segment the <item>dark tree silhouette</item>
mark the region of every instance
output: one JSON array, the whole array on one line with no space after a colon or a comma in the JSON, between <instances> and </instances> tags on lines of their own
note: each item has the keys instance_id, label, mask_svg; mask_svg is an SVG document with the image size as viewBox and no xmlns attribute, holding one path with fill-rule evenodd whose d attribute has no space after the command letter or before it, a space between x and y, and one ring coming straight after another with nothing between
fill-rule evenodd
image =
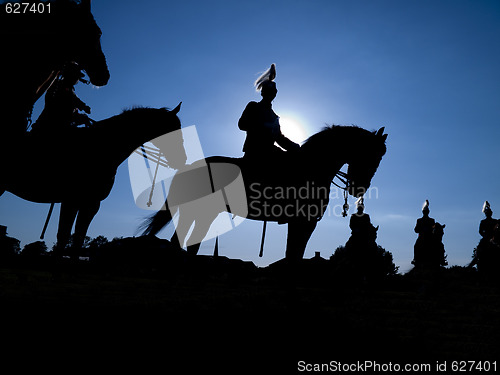
<instances>
[{"instance_id":1,"label":"dark tree silhouette","mask_svg":"<svg viewBox=\"0 0 500 375\"><path fill-rule=\"evenodd\" d=\"M48 249L44 241L37 241L32 243L31 243L24 246L22 250L20 255L24 257L30 257L32 258L42 256L47 254L48 250Z\"/></svg>"},{"instance_id":2,"label":"dark tree silhouette","mask_svg":"<svg viewBox=\"0 0 500 375\"><path fill-rule=\"evenodd\" d=\"M91 248L99 248L109 242L107 238L101 235L100 235L88 242L88 247Z\"/></svg>"},{"instance_id":3,"label":"dark tree silhouette","mask_svg":"<svg viewBox=\"0 0 500 375\"><path fill-rule=\"evenodd\" d=\"M346 245L338 247L330 258L330 261L334 277L347 278L351 278L357 280L375 280L384 278L389 276L393 276L397 274L399 267L394 264L392 254L379 245L375 244L371 246L361 246L357 244L353 246Z\"/></svg>"},{"instance_id":4,"label":"dark tree silhouette","mask_svg":"<svg viewBox=\"0 0 500 375\"><path fill-rule=\"evenodd\" d=\"M7 236L7 227L0 224L0 258L9 258L18 254L20 250L20 240L12 237Z\"/></svg>"}]
</instances>

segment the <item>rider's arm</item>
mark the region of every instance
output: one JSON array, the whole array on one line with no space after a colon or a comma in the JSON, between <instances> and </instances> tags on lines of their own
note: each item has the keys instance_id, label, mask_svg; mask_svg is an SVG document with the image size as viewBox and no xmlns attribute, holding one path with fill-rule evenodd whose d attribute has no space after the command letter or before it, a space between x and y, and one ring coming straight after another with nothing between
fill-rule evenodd
<instances>
[{"instance_id":1,"label":"rider's arm","mask_svg":"<svg viewBox=\"0 0 500 375\"><path fill-rule=\"evenodd\" d=\"M486 231L484 227L482 222L481 221L479 228L479 233L483 238L485 235L485 233Z\"/></svg>"},{"instance_id":2,"label":"rider's arm","mask_svg":"<svg viewBox=\"0 0 500 375\"><path fill-rule=\"evenodd\" d=\"M84 110L89 107L80 99L75 95L74 95L73 99L73 103L74 107L80 110Z\"/></svg>"},{"instance_id":3,"label":"rider's arm","mask_svg":"<svg viewBox=\"0 0 500 375\"><path fill-rule=\"evenodd\" d=\"M282 134L282 133L279 127L278 128L275 137L275 141L279 146L288 151L292 151L296 150L300 148L300 145L292 141Z\"/></svg>"},{"instance_id":4,"label":"rider's arm","mask_svg":"<svg viewBox=\"0 0 500 375\"><path fill-rule=\"evenodd\" d=\"M238 122L238 126L240 130L247 131L250 127L251 129L252 124L255 123L255 113L257 109L256 105L258 104L255 102L251 102L247 104L247 105L241 116L241 117Z\"/></svg>"}]
</instances>

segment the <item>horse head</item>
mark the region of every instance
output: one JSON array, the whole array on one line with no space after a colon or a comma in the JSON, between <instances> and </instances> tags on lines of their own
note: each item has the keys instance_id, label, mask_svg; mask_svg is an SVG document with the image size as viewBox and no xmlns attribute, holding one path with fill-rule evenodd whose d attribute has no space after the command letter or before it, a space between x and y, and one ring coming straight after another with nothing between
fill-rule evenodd
<instances>
[{"instance_id":1,"label":"horse head","mask_svg":"<svg viewBox=\"0 0 500 375\"><path fill-rule=\"evenodd\" d=\"M181 102L177 107L172 110L168 110L164 107L158 111L162 111L162 116L167 116L166 122L173 125L172 130L167 130L167 134L164 128L158 129L160 133L160 137L157 136L152 142L161 152L165 157L169 166L174 169L179 169L185 166L187 159L186 150L185 152L183 134L181 128L181 123L177 115L180 110Z\"/></svg>"},{"instance_id":2,"label":"horse head","mask_svg":"<svg viewBox=\"0 0 500 375\"><path fill-rule=\"evenodd\" d=\"M100 40L102 34L91 12L90 0L82 0L75 12L74 17L72 17L68 26L73 33L73 39L69 42L75 47L74 55L74 59L88 75L91 83L97 86L105 86L110 78L110 74L106 63L106 59L102 50Z\"/></svg>"},{"instance_id":3,"label":"horse head","mask_svg":"<svg viewBox=\"0 0 500 375\"><path fill-rule=\"evenodd\" d=\"M381 160L386 152L386 147L385 143L387 136L384 132L384 126L377 131L370 132L360 128L352 128L359 132L355 136L356 144L355 148L349 151L348 162L347 178L349 182L348 190L351 195L355 197L360 197L364 195L369 188L373 177L377 170Z\"/></svg>"},{"instance_id":4,"label":"horse head","mask_svg":"<svg viewBox=\"0 0 500 375\"><path fill-rule=\"evenodd\" d=\"M319 173L324 173L325 169L325 161L332 162L332 168L327 172L333 172L333 176L329 176L329 182L337 174L342 165L348 164L347 176L347 190L352 196L359 197L363 196L370 186L373 177L386 150L385 142L387 137L382 126L378 131L371 132L356 126L345 126L334 125L326 127L306 140L301 148L304 160L309 170L315 170ZM356 147L352 148L349 144L354 139Z\"/></svg>"},{"instance_id":5,"label":"horse head","mask_svg":"<svg viewBox=\"0 0 500 375\"><path fill-rule=\"evenodd\" d=\"M444 229L446 226L445 224L441 224L438 222L437 222L433 225L432 229L432 233L436 241L441 242L444 234Z\"/></svg>"}]
</instances>

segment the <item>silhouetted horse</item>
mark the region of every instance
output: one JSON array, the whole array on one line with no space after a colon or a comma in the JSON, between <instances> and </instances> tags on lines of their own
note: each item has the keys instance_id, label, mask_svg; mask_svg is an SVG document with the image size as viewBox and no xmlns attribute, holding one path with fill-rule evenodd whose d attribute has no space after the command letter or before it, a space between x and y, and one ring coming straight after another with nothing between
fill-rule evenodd
<instances>
[{"instance_id":1,"label":"silhouetted horse","mask_svg":"<svg viewBox=\"0 0 500 375\"><path fill-rule=\"evenodd\" d=\"M34 104L52 83L65 63L73 61L86 71L93 85L102 86L106 84L110 76L100 42L101 31L97 25L91 13L89 0L82 0L80 4L72 1L50 1L50 14L47 4L37 7L43 13L24 12L24 4L20 9L21 14L7 14L3 5L0 14L0 34L2 46L2 57L0 61L0 70L3 96L0 105L1 124L0 129L0 145L24 133ZM36 7L38 3L34 2L27 5Z\"/></svg>"},{"instance_id":2,"label":"silhouetted horse","mask_svg":"<svg viewBox=\"0 0 500 375\"><path fill-rule=\"evenodd\" d=\"M414 259L412 262L416 268L435 269L448 264L446 260L444 245L442 241L444 233L445 224L442 225L437 222L433 226L430 235L418 237L414 247Z\"/></svg>"},{"instance_id":3,"label":"silhouetted horse","mask_svg":"<svg viewBox=\"0 0 500 375\"><path fill-rule=\"evenodd\" d=\"M76 219L74 242L75 247L81 246L91 221L98 211L100 204L110 193L118 166L138 147L144 143L166 133L180 129L181 124L177 116L181 104L173 110L161 109L139 108L126 111L119 115L97 122L89 128L77 128L69 130L57 140L45 135L26 136L21 148L14 143L10 149L0 149L0 167L2 171L0 178L0 195L6 190L26 200L43 203L62 203L57 239L59 248L64 248L69 239L72 226ZM171 167L177 169L185 164L186 158L182 138L168 150L162 150Z\"/></svg>"},{"instance_id":4,"label":"silhouetted horse","mask_svg":"<svg viewBox=\"0 0 500 375\"><path fill-rule=\"evenodd\" d=\"M220 157L210 157L198 162L198 170L207 175L221 163L235 164L240 167L245 185L247 202L246 207L238 212L238 207L229 207L232 214L242 216L255 220L288 223L288 233L286 255L288 259L302 259L308 241L318 222L324 214L329 202L331 182L344 164L348 164L347 177L349 183L348 190L350 195L361 196L366 192L386 150L384 128L374 133L355 126L330 126L310 137L290 160L288 164L276 166L270 168L265 165L251 165L243 159ZM151 216L143 225L145 235L155 235L172 220L172 215L179 211L179 220L172 241L182 245L187 242L188 253L197 254L201 240L205 237L213 221L223 209L205 210L197 209L195 200L191 210L187 205L178 205L174 202L169 201L170 197L176 196L178 191L189 190L193 178L187 173L179 173L173 179L164 209ZM185 237L194 223L189 240ZM356 142L356 148L351 147L352 142ZM224 187L215 186L215 191ZM189 241L192 236L196 241Z\"/></svg>"}]
</instances>

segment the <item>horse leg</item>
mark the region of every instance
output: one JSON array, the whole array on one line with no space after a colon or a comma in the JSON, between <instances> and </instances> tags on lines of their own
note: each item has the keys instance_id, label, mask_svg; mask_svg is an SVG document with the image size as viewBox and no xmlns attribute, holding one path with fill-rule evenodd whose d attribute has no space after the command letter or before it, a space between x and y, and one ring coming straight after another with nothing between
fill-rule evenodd
<instances>
[{"instance_id":1,"label":"horse leg","mask_svg":"<svg viewBox=\"0 0 500 375\"><path fill-rule=\"evenodd\" d=\"M215 216L203 216L202 218L198 217L195 221L194 227L191 234L187 240L187 250L189 255L195 255L197 254L203 240L206 236L211 226L212 222L216 219L217 215Z\"/></svg>"},{"instance_id":2,"label":"horse leg","mask_svg":"<svg viewBox=\"0 0 500 375\"><path fill-rule=\"evenodd\" d=\"M177 230L175 230L170 240L170 241L174 246L178 247L182 247L180 243L179 237L177 233Z\"/></svg>"},{"instance_id":3,"label":"horse leg","mask_svg":"<svg viewBox=\"0 0 500 375\"><path fill-rule=\"evenodd\" d=\"M97 213L100 207L100 201L95 201L91 202L87 202L78 212L78 215L76 220L74 236L73 237L73 245L76 249L80 249L83 245L87 232L91 222Z\"/></svg>"},{"instance_id":4,"label":"horse leg","mask_svg":"<svg viewBox=\"0 0 500 375\"><path fill-rule=\"evenodd\" d=\"M57 242L55 250L59 252L63 251L68 243L71 235L71 230L75 221L76 216L78 211L76 205L66 202L61 203L59 220L57 236Z\"/></svg>"},{"instance_id":5,"label":"horse leg","mask_svg":"<svg viewBox=\"0 0 500 375\"><path fill-rule=\"evenodd\" d=\"M288 223L288 227L287 244L285 256L288 260L294 261L298 261L303 258L307 243L311 236L316 226L317 221L313 220L295 220Z\"/></svg>"},{"instance_id":6,"label":"horse leg","mask_svg":"<svg viewBox=\"0 0 500 375\"><path fill-rule=\"evenodd\" d=\"M197 255L198 252L201 245L201 243L195 243L195 244L187 246L187 253L189 256L193 256Z\"/></svg>"},{"instance_id":7,"label":"horse leg","mask_svg":"<svg viewBox=\"0 0 500 375\"><path fill-rule=\"evenodd\" d=\"M179 215L177 224L176 224L174 233L171 238L171 242L175 245L180 246L178 247L183 247L188 233L190 229L194 222L193 216L190 214L189 210L184 209L183 207L179 207L178 213Z\"/></svg>"}]
</instances>

